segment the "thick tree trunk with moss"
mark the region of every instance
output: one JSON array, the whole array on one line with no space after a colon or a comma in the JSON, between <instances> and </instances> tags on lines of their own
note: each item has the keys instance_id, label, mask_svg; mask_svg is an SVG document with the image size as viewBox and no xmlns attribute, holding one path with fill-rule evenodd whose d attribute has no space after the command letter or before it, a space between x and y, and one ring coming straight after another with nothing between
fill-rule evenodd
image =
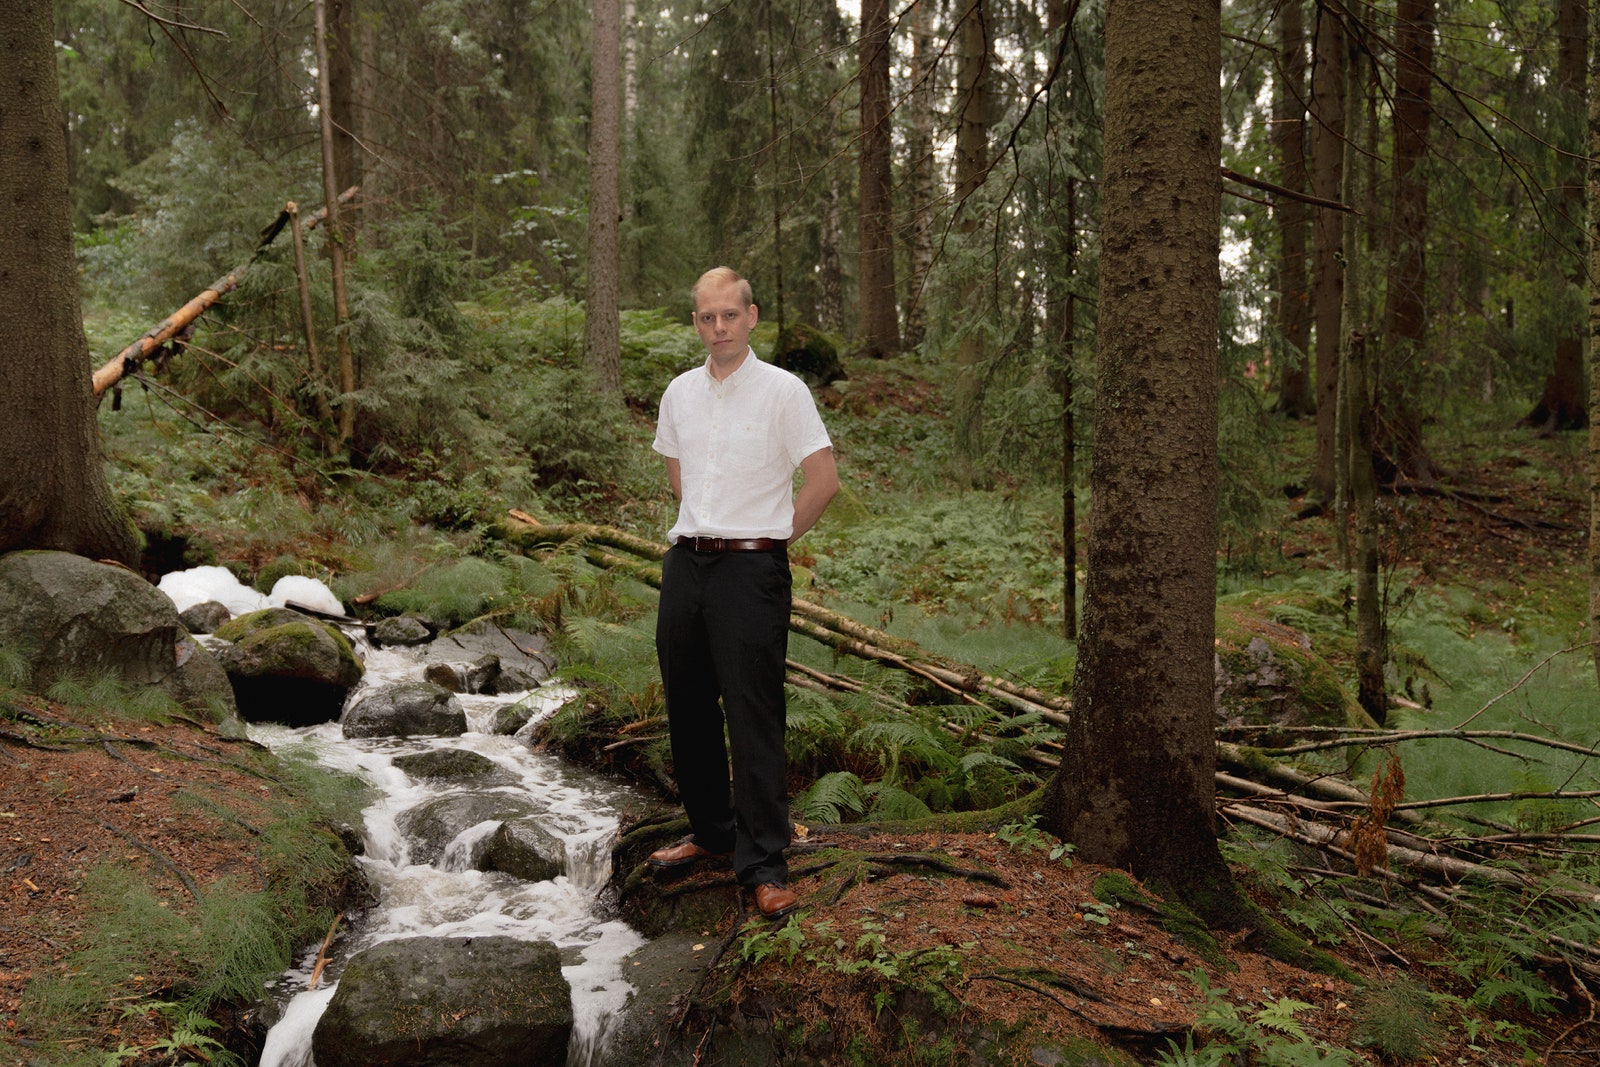
<instances>
[{"instance_id":1,"label":"thick tree trunk with moss","mask_svg":"<svg viewBox=\"0 0 1600 1067\"><path fill-rule=\"evenodd\" d=\"M7 218L0 235L0 355L0 392L6 413L0 420L0 552L25 548L55 549L132 564L138 559L133 529L114 507L103 473L90 386L90 361L83 329L72 231L63 122L58 91L51 5L21 0L0 0L0 193Z\"/></svg>"},{"instance_id":2,"label":"thick tree trunk with moss","mask_svg":"<svg viewBox=\"0 0 1600 1067\"><path fill-rule=\"evenodd\" d=\"M1217 482L1217 322L1220 184L1220 14L1218 0L1110 0L1106 16L1105 149L1099 327L1100 349L1084 608L1071 715L1060 771L1049 785L1043 811L1047 828L1076 845L1083 860L1128 870L1177 894L1211 923L1241 924L1240 899L1217 847L1214 811L1214 636Z\"/></svg>"}]
</instances>

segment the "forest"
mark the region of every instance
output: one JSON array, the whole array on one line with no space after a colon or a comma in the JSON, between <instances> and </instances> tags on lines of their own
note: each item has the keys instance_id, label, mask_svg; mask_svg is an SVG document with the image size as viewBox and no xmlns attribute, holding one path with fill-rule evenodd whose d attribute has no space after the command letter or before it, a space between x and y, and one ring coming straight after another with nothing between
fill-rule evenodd
<instances>
[{"instance_id":1,"label":"forest","mask_svg":"<svg viewBox=\"0 0 1600 1067\"><path fill-rule=\"evenodd\" d=\"M540 746L674 797L654 634L661 555L677 506L652 441L662 389L703 358L688 287L719 263L749 278L760 313L753 350L807 380L832 438L842 489L818 526L789 549L795 585L787 683L790 808L798 825L985 835L1010 877L1061 880L1050 920L1182 925L1147 901L1168 901L1197 937L1350 984L1228 1000L1226 968L1168 967L1190 1009L1172 1028L1006 1018L1018 1033L1094 1035L1108 1062L1585 1064L1600 1050L1599 818L1600 406L1600 16L1583 0L902 0L661 0L190 0L0 0L11 104L0 115L0 337L0 551L56 549L160 575L217 564L264 593L285 574L321 579L363 620L415 614L443 631L486 618L547 635L575 699L540 728ZM254 1062L232 1009L333 918L327 899L269 884L279 941L240 958L217 932L118 958L85 952L100 930L129 925L127 881L79 871L48 930L0 912L0 1053L20 1064ZM837 1062L1026 1062L1025 1039L981 1061L968 1030L882 1022L884 1005L923 995L948 1019L991 1012L969 952L992 913L969 892L937 975L869 930L858 968L815 963L832 915L727 933L733 998L824 988L869 1020ZM0 819L72 791L23 767L69 721L92 737L183 727L183 717L86 678L40 688L0 640ZM283 772L303 812L353 802L345 789ZM1139 893L1065 883L1102 868L1138 878ZM23 857L2 873L42 894Z\"/></svg>"}]
</instances>

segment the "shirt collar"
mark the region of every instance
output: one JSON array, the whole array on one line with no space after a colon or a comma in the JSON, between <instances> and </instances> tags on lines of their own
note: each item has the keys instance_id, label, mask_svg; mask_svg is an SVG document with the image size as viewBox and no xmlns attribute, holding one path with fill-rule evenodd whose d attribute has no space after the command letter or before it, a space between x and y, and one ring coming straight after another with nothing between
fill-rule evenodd
<instances>
[{"instance_id":1,"label":"shirt collar","mask_svg":"<svg viewBox=\"0 0 1600 1067\"><path fill-rule=\"evenodd\" d=\"M733 373L719 382L711 373L709 356L702 366L706 382L712 389L721 390L731 387L748 375L752 364L758 360L753 348L748 346L746 358Z\"/></svg>"}]
</instances>

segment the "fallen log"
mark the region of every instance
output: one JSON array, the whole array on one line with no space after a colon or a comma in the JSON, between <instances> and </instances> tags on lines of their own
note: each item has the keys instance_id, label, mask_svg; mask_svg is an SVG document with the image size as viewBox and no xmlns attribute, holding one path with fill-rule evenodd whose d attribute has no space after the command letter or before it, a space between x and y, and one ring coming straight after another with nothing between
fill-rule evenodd
<instances>
[{"instance_id":1,"label":"fallen log","mask_svg":"<svg viewBox=\"0 0 1600 1067\"><path fill-rule=\"evenodd\" d=\"M92 378L94 396L99 397L128 375L135 372L144 361L153 357L161 347L171 342L187 329L222 297L236 288L241 275L270 244L291 217L287 207L275 222L263 231L262 239L248 262L219 278L176 311L94 371ZM306 228L314 227L327 214L325 207L308 218ZM358 192L359 186L352 186L337 198L344 203Z\"/></svg>"},{"instance_id":2,"label":"fallen log","mask_svg":"<svg viewBox=\"0 0 1600 1067\"><path fill-rule=\"evenodd\" d=\"M923 678L956 697L978 704L984 697L1007 705L1016 713L1033 714L1060 727L1067 725L1070 700L931 656L913 642L890 635L808 601L794 597L791 604L790 630L858 657L873 660ZM585 558L598 567L625 573L658 589L661 581L659 567L621 557L593 546L603 544L658 563L665 557L667 546L614 528L587 524L545 524L525 512L513 509L508 513L517 526L501 527L505 539L525 550L568 542L580 543Z\"/></svg>"}]
</instances>

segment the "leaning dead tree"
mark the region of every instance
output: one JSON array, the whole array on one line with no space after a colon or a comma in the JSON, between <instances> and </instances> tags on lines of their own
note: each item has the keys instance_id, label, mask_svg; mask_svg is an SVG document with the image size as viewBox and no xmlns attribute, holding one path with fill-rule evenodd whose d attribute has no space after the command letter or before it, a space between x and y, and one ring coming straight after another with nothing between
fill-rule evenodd
<instances>
[{"instance_id":1,"label":"leaning dead tree","mask_svg":"<svg viewBox=\"0 0 1600 1067\"><path fill-rule=\"evenodd\" d=\"M1397 753L1405 744L1451 740L1522 758L1538 748L1582 759L1600 757L1600 743L1588 745L1520 731L1468 729L1465 723L1451 730L1338 729L1318 727L1218 727L1217 813L1223 825L1253 827L1302 850L1318 876L1334 883L1324 890L1365 906L1409 906L1431 915L1451 908L1540 946L1533 960L1600 980L1600 942L1570 935L1561 916L1600 902L1600 888L1561 872L1573 855L1600 846L1600 815L1532 830L1475 814L1477 806L1498 802L1600 803L1600 788L1512 791L1408 801ZM801 599L793 600L789 628L850 656L910 674L950 698L943 705L913 704L858 678L788 660L788 685L825 695L869 700L883 710L911 715L941 715L944 730L985 743L1003 738L1021 746L1013 758L1046 774L1059 765L1062 749L1056 730L1071 712L1069 700L929 654L917 645ZM505 542L528 554L574 552L595 567L658 587L665 545L613 527L583 524L544 524L525 512L514 511L498 532ZM1365 790L1343 774L1304 763L1322 757L1332 767L1351 768L1364 753L1390 760ZM608 752L660 739L665 721L658 715L626 725ZM1509 893L1531 903L1510 919L1482 903L1489 896ZM989 712L974 719L953 714L953 703L977 704ZM1364 887L1374 882L1382 889L1376 896Z\"/></svg>"},{"instance_id":2,"label":"leaning dead tree","mask_svg":"<svg viewBox=\"0 0 1600 1067\"><path fill-rule=\"evenodd\" d=\"M169 343L179 351L187 342L199 317L236 288L243 273L267 249L291 218L291 209L287 205L274 222L265 229L255 251L247 262L219 278L176 311L107 361L93 373L93 393L97 398L115 386L125 377L135 372L147 361L163 355ZM303 228L314 228L328 216L326 206L307 218ZM338 196L339 203L347 202L357 194L359 187L353 185Z\"/></svg>"}]
</instances>

